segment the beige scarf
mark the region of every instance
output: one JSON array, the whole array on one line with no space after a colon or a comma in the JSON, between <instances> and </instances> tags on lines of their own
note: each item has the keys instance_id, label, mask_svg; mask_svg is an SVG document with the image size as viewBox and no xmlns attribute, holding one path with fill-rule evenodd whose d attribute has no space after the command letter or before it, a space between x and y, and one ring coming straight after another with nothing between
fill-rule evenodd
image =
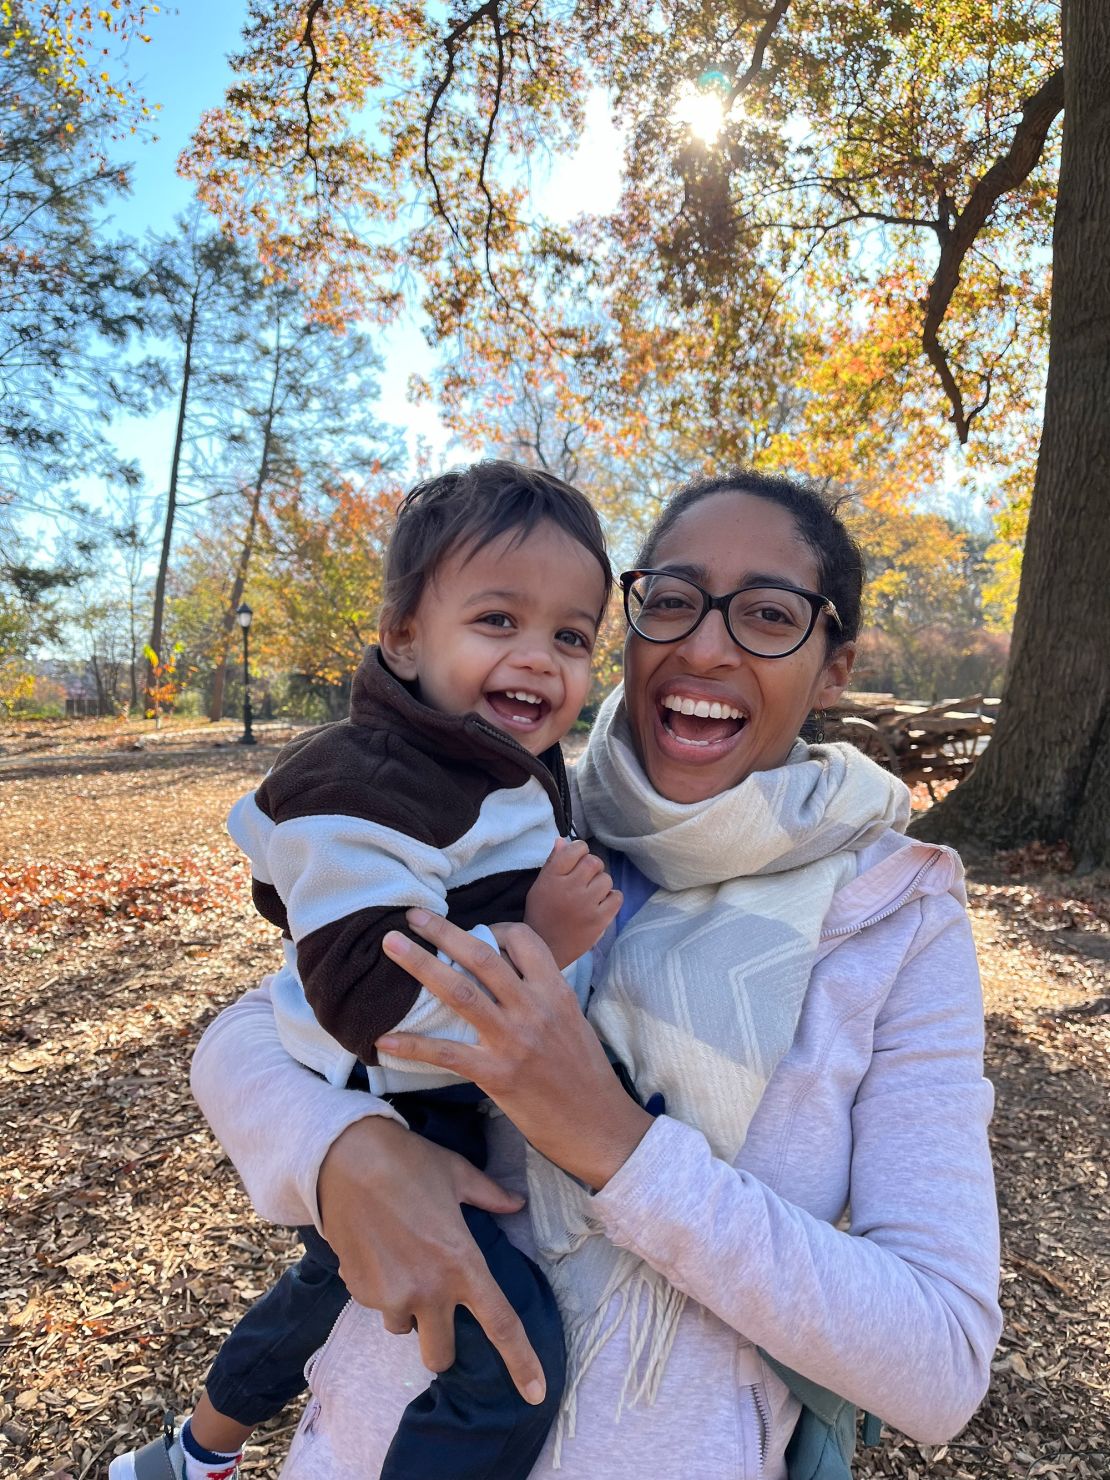
<instances>
[{"instance_id":1,"label":"beige scarf","mask_svg":"<svg viewBox=\"0 0 1110 1480\"><path fill-rule=\"evenodd\" d=\"M693 805L670 802L654 791L635 755L620 688L604 702L577 773L584 834L625 855L659 887L619 935L588 1009L593 1027L629 1070L642 1100L657 1092L664 1095L668 1114L702 1131L716 1155L733 1165L769 1079L793 1040L817 950L819 933L835 891L857 875L854 854L892 827L903 830L910 814L905 785L849 745L795 745L783 767L753 774L723 794ZM587 1189L529 1148L529 1206L540 1255L563 1315L568 1355L567 1389L557 1432L556 1465L564 1436L574 1434L577 1390L583 1375L627 1315L630 1322L631 1359L619 1405L655 1398L686 1297L636 1256L609 1243L592 1217Z\"/></svg>"}]
</instances>

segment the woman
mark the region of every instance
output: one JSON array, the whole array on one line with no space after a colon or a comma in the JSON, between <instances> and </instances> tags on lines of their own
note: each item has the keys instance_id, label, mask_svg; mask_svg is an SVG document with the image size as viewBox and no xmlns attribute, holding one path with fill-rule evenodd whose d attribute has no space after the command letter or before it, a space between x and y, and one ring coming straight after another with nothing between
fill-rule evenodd
<instances>
[{"instance_id":1,"label":"woman","mask_svg":"<svg viewBox=\"0 0 1110 1480\"><path fill-rule=\"evenodd\" d=\"M604 844L625 903L586 1023L541 944L519 925L501 933L502 956L470 945L438 918L412 922L430 943L469 965L490 995L396 936L390 953L476 1025L477 1045L388 1043L476 1080L505 1114L491 1122L488 1178L391 1122L387 1106L314 1080L280 1053L264 989L228 1010L205 1035L193 1071L198 1097L264 1215L281 1222L319 1221L354 1297L312 1369L312 1396L284 1473L290 1480L373 1475L408 1397L452 1359L454 1305L465 1304L496 1341L524 1393L539 1370L468 1240L456 1205L465 1199L500 1213L511 1238L543 1256L563 1308L573 1375L570 1402L534 1473L582 1477L782 1477L805 1378L928 1443L951 1438L981 1401L999 1328L997 1231L986 1131L992 1092L982 1077L982 1015L973 949L954 855L903 839L905 789L847 748L809 749L795 739L808 715L835 702L850 675L863 578L857 550L820 498L783 480L743 474L693 486L671 501L624 582L630 623L623 693L608 700L580 769L584 829ZM620 1087L597 1035L624 1064L646 1109Z\"/></svg>"}]
</instances>

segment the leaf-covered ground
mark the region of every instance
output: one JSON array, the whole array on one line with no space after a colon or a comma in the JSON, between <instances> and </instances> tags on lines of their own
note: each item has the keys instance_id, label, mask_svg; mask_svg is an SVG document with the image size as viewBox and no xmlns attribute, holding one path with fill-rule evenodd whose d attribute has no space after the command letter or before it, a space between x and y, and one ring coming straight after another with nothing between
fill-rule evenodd
<instances>
[{"instance_id":1,"label":"leaf-covered ground","mask_svg":"<svg viewBox=\"0 0 1110 1480\"><path fill-rule=\"evenodd\" d=\"M290 1257L291 1236L260 1224L188 1095L187 1060L200 1032L215 1011L272 965L274 938L249 909L245 872L221 825L229 804L268 766L281 735L270 731L254 750L232 744L237 730L181 727L157 736L101 724L26 736L27 727L0 733L0 1381L0 1475L102 1477L113 1453L155 1433L165 1405L186 1411L221 1336ZM1108 1213L1110 1038L1110 895L1105 882L1048 873L1036 853L975 874L971 896L989 1014L989 1071L999 1091L994 1133L1003 1223L1005 1333L988 1402L957 1443L931 1450L891 1436L858 1467L863 1477L1104 1477L1110 1474L1110 1221ZM293 1414L252 1449L247 1474L275 1474L293 1422Z\"/></svg>"}]
</instances>

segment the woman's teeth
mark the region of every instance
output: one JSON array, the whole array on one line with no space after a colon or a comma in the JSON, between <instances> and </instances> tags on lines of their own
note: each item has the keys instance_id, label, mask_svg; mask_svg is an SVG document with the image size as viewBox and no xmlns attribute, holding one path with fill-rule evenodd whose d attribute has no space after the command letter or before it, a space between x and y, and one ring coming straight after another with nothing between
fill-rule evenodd
<instances>
[{"instance_id":1,"label":"woman's teeth","mask_svg":"<svg viewBox=\"0 0 1110 1480\"><path fill-rule=\"evenodd\" d=\"M668 695L662 699L662 707L686 715L701 718L741 720L747 717L734 706L701 700L696 701L692 699L675 695Z\"/></svg>"}]
</instances>

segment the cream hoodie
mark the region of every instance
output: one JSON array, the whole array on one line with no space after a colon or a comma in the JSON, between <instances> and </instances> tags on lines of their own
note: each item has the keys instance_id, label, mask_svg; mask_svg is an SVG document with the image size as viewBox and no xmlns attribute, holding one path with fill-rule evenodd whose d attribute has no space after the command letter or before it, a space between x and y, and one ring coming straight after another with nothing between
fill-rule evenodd
<instances>
[{"instance_id":1,"label":"cream hoodie","mask_svg":"<svg viewBox=\"0 0 1110 1480\"><path fill-rule=\"evenodd\" d=\"M551 1440L532 1473L536 1480L625 1480L632 1474L659 1480L780 1480L798 1404L756 1353L756 1347L920 1441L942 1443L961 1429L983 1398L999 1333L997 1217L986 1131L993 1093L982 1075L982 1007L973 947L954 856L891 834L860 854L860 874L834 899L793 1045L772 1077L735 1167L715 1159L698 1131L663 1115L592 1205L609 1238L634 1251L690 1295L656 1404L615 1413L629 1354L623 1330L601 1352L579 1395L577 1432L552 1470ZM282 1223L318 1222L315 1188L320 1163L335 1136L365 1114L395 1113L374 1098L331 1087L291 1061L281 1048L265 983L220 1015L202 1039L192 1067L195 1093L263 1217ZM377 1312L350 1304L311 1367L310 1395L282 1480L365 1480L376 1473L406 1404L428 1385L416 1337L386 1334ZM490 1120L488 1173L507 1188L524 1191L523 1142L503 1115ZM509 1236L528 1251L531 1245L527 1210L503 1220Z\"/></svg>"}]
</instances>

